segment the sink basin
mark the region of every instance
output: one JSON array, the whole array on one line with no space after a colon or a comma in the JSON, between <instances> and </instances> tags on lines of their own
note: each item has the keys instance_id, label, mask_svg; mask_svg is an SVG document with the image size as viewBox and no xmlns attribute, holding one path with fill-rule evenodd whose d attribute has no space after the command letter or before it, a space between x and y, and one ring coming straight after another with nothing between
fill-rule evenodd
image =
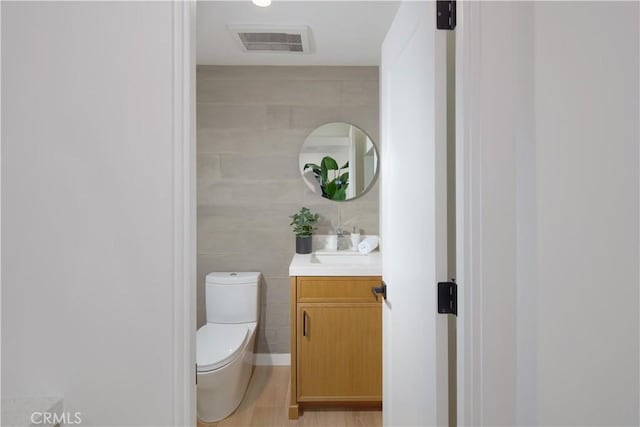
<instances>
[{"instance_id":1,"label":"sink basin","mask_svg":"<svg viewBox=\"0 0 640 427\"><path fill-rule=\"evenodd\" d=\"M368 256L353 252L351 253L338 252L334 253L313 253L310 258L310 262L314 264L337 265L363 265L371 263L371 258Z\"/></svg>"},{"instance_id":2,"label":"sink basin","mask_svg":"<svg viewBox=\"0 0 640 427\"><path fill-rule=\"evenodd\" d=\"M336 251L334 247L332 248L329 242L335 239L335 235L331 236L325 235L313 235L313 245L314 251L310 254L295 254L289 266L289 276L382 276L382 255L378 249L368 254L362 254L356 250L350 249Z\"/></svg>"}]
</instances>

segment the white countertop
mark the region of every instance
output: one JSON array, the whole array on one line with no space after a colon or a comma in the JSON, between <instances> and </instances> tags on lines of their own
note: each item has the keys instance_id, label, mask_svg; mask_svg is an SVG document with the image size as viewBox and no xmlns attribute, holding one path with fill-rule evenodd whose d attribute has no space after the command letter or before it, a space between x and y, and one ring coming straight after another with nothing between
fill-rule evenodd
<instances>
[{"instance_id":1,"label":"white countertop","mask_svg":"<svg viewBox=\"0 0 640 427\"><path fill-rule=\"evenodd\" d=\"M310 254L295 254L293 257L289 267L289 276L382 276L382 256L380 252L376 250L366 255L356 254L351 251L331 254L326 251L320 251ZM324 264L317 261L317 254L327 261ZM332 262L331 258L334 258L336 262Z\"/></svg>"}]
</instances>

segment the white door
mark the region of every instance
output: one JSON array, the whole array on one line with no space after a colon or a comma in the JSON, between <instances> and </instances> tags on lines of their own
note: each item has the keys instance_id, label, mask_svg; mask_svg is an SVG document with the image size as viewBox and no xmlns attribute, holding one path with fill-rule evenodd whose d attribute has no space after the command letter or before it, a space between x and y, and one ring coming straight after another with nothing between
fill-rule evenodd
<instances>
[{"instance_id":1,"label":"white door","mask_svg":"<svg viewBox=\"0 0 640 427\"><path fill-rule=\"evenodd\" d=\"M383 278L388 287L388 297L383 309L383 423L387 426L419 426L448 425L446 315L437 314L437 282L447 280L446 218L446 33L435 29L436 2L403 2L382 45L381 76L381 227L383 262Z\"/></svg>"}]
</instances>

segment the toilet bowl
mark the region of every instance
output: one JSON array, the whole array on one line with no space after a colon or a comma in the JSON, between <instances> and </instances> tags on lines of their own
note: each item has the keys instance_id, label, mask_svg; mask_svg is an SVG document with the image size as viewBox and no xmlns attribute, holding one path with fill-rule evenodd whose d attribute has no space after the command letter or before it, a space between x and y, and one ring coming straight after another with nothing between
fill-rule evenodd
<instances>
[{"instance_id":1,"label":"toilet bowl","mask_svg":"<svg viewBox=\"0 0 640 427\"><path fill-rule=\"evenodd\" d=\"M206 422L216 422L232 414L240 404L248 386L253 366L253 352L258 318L260 273L233 273L210 273L206 279L206 301L207 323L198 330L196 336L197 385L197 411L199 419Z\"/></svg>"}]
</instances>

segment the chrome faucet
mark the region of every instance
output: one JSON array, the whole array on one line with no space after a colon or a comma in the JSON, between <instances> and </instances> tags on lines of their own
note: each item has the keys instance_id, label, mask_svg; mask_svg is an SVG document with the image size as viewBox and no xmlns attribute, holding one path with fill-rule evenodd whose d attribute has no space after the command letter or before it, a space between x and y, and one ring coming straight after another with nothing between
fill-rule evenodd
<instances>
[{"instance_id":1,"label":"chrome faucet","mask_svg":"<svg viewBox=\"0 0 640 427\"><path fill-rule=\"evenodd\" d=\"M337 242L337 250L339 251L348 249L349 245L347 238L344 231L341 227L337 227L339 228L336 228Z\"/></svg>"}]
</instances>

